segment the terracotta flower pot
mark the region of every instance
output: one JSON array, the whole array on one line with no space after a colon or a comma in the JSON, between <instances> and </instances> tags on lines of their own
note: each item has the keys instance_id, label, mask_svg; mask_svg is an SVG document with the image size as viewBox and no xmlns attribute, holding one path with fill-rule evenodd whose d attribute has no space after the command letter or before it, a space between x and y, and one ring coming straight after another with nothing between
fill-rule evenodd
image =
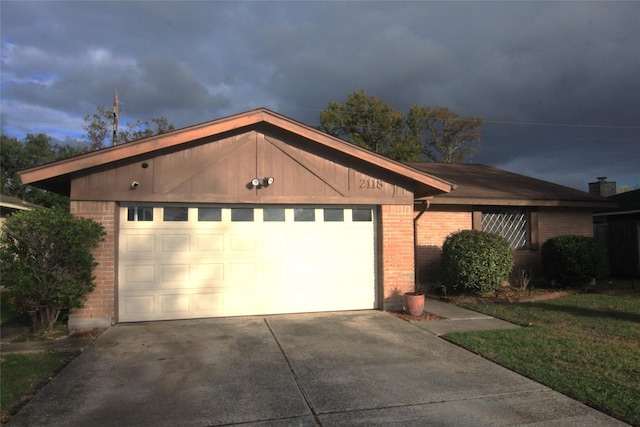
<instances>
[{"instance_id":1,"label":"terracotta flower pot","mask_svg":"<svg viewBox=\"0 0 640 427\"><path fill-rule=\"evenodd\" d=\"M412 316L418 316L422 314L424 310L425 298L424 294L417 294L414 292L408 292L403 295L403 304L405 312L406 312Z\"/></svg>"}]
</instances>

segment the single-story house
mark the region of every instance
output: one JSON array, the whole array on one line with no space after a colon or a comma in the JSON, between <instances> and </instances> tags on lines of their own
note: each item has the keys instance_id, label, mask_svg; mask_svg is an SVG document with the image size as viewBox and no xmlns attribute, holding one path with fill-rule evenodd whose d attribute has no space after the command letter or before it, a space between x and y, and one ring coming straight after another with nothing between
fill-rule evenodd
<instances>
[{"instance_id":1,"label":"single-story house","mask_svg":"<svg viewBox=\"0 0 640 427\"><path fill-rule=\"evenodd\" d=\"M6 218L12 214L19 211L29 210L41 207L41 206L31 203L25 201L21 199L12 196L4 195L0 195L0 228L4 223Z\"/></svg>"},{"instance_id":2,"label":"single-story house","mask_svg":"<svg viewBox=\"0 0 640 427\"><path fill-rule=\"evenodd\" d=\"M259 109L22 171L22 182L70 196L72 213L103 223L108 236L96 251L96 288L87 298L85 306L70 313L69 327L80 329L109 326L113 323L207 317L366 309L399 309L403 292L414 290L416 271L423 276L433 269L444 237L452 231L467 228L498 229L517 220L501 217L501 211L521 210L526 224L526 242L514 241L526 260L537 260L539 244L553 235L573 232L592 236L591 209L608 204L603 198L490 168L471 165L402 164L375 154L266 109ZM416 245L419 269L415 269Z\"/></svg>"}]
</instances>

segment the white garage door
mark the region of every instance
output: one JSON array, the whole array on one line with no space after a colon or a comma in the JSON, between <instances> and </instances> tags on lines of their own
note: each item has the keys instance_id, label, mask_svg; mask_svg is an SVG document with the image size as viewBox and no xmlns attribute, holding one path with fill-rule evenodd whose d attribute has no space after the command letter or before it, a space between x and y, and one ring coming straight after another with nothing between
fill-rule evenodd
<instances>
[{"instance_id":1,"label":"white garage door","mask_svg":"<svg viewBox=\"0 0 640 427\"><path fill-rule=\"evenodd\" d=\"M204 206L130 206L121 208L120 216L118 297L120 322L207 317L363 309L377 308L375 269L375 211L368 207L226 207Z\"/></svg>"}]
</instances>

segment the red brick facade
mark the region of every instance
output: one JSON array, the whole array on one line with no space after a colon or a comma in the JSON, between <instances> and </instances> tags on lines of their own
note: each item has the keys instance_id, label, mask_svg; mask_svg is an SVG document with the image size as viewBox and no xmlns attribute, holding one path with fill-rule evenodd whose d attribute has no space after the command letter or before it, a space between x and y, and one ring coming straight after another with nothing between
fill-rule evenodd
<instances>
[{"instance_id":1,"label":"red brick facade","mask_svg":"<svg viewBox=\"0 0 640 427\"><path fill-rule=\"evenodd\" d=\"M72 310L69 316L69 329L90 329L98 327L107 327L115 322L116 292L116 261L117 205L113 202L91 201L72 201L70 205L71 213L78 216L91 219L102 224L107 232L105 239L94 251L94 257L98 264L94 271L96 287L92 293L88 295L82 308Z\"/></svg>"},{"instance_id":2,"label":"red brick facade","mask_svg":"<svg viewBox=\"0 0 640 427\"><path fill-rule=\"evenodd\" d=\"M440 283L439 266L442 245L445 239L450 233L460 230L473 228L473 216L471 206L450 206L436 205L429 208L418 220L416 225L418 274L418 282L426 286L432 286ZM545 241L555 236L571 234L593 237L592 212L587 209L557 208L538 208L538 242L537 249L530 249L514 250L514 272L521 268L525 268L540 280L541 268L540 248ZM418 216L420 211L415 211L413 215Z\"/></svg>"},{"instance_id":3,"label":"red brick facade","mask_svg":"<svg viewBox=\"0 0 640 427\"><path fill-rule=\"evenodd\" d=\"M381 278L383 289L384 308L391 310L400 309L402 304L401 299L403 293L413 291L415 283L414 256L413 213L412 205L382 205L381 210L381 234L380 238L381 258Z\"/></svg>"}]
</instances>

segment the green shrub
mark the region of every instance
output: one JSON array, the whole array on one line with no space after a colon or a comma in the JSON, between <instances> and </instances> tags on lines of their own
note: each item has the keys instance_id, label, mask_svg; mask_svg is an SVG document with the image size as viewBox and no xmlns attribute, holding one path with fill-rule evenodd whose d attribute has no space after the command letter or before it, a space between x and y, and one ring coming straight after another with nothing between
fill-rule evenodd
<instances>
[{"instance_id":1,"label":"green shrub","mask_svg":"<svg viewBox=\"0 0 640 427\"><path fill-rule=\"evenodd\" d=\"M443 247L441 262L444 284L456 291L480 295L497 289L508 277L514 263L514 257L509 243L503 238L497 235L475 230L462 230L451 234L446 238Z\"/></svg>"},{"instance_id":2,"label":"green shrub","mask_svg":"<svg viewBox=\"0 0 640 427\"><path fill-rule=\"evenodd\" d=\"M595 238L573 235L565 235L549 239L542 245L541 252L543 270L546 278L551 281L555 281L566 286L579 286L588 284L594 279L602 278L608 276L608 269L606 256L604 250Z\"/></svg>"},{"instance_id":3,"label":"green shrub","mask_svg":"<svg viewBox=\"0 0 640 427\"><path fill-rule=\"evenodd\" d=\"M2 283L10 291L12 304L19 310L30 315L33 330L51 330L62 310L82 306L82 296L94 289L92 270L97 264L91 253L91 249L104 239L105 232L103 226L91 220L75 217L61 208L25 211L13 214L4 223L0 237L0 248Z\"/></svg>"}]
</instances>

